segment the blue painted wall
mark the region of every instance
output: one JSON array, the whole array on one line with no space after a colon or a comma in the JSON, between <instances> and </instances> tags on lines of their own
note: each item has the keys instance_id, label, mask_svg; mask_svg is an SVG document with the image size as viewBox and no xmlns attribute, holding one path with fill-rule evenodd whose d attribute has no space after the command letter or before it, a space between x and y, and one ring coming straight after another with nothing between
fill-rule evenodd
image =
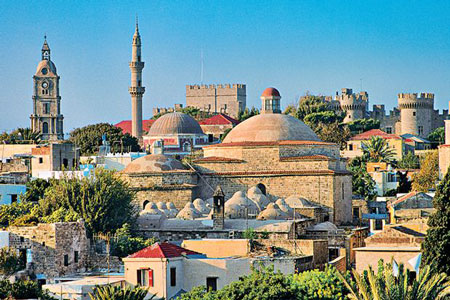
<instances>
[{"instance_id":1,"label":"blue painted wall","mask_svg":"<svg viewBox=\"0 0 450 300\"><path fill-rule=\"evenodd\" d=\"M17 195L17 201L20 202L20 196L21 194L25 194L26 190L26 186L25 185L13 184L0 184L0 205L8 204L12 204L11 203L13 196L13 195Z\"/></svg>"}]
</instances>

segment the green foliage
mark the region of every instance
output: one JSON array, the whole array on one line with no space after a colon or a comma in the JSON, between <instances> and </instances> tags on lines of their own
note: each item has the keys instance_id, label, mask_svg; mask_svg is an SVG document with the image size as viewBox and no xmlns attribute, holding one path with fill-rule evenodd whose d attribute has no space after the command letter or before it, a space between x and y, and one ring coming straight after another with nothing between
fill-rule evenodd
<instances>
[{"instance_id":1,"label":"green foliage","mask_svg":"<svg viewBox=\"0 0 450 300\"><path fill-rule=\"evenodd\" d=\"M290 115L296 117L297 111L297 110L296 106L295 106L291 104L292 105L288 105L285 109L283 113L283 114L288 115Z\"/></svg>"},{"instance_id":2,"label":"green foliage","mask_svg":"<svg viewBox=\"0 0 450 300\"><path fill-rule=\"evenodd\" d=\"M378 136L372 136L370 140L362 143L363 149L363 159L367 162L383 162L390 163L394 161L395 151L389 147L385 139Z\"/></svg>"},{"instance_id":3,"label":"green foliage","mask_svg":"<svg viewBox=\"0 0 450 300\"><path fill-rule=\"evenodd\" d=\"M303 121L306 116L310 114L315 113L323 112L329 110L330 110L328 105L323 101L322 97L315 96L311 95L306 95L300 98L298 109L297 107L296 117L301 120Z\"/></svg>"},{"instance_id":4,"label":"green foliage","mask_svg":"<svg viewBox=\"0 0 450 300\"><path fill-rule=\"evenodd\" d=\"M52 222L58 220L63 221L74 221L79 218L83 218L85 222L88 232L92 233L105 232L113 232L126 223L134 223L135 217L135 212L132 202L135 196L134 192L130 190L127 184L112 171L102 169L98 168L92 177L82 179L65 177L57 181L52 181L45 193L44 199L39 201L38 214L42 221Z\"/></svg>"},{"instance_id":5,"label":"green foliage","mask_svg":"<svg viewBox=\"0 0 450 300\"><path fill-rule=\"evenodd\" d=\"M450 286L445 274L433 274L428 265L422 268L419 275L414 281L410 282L410 272L400 263L399 268L398 275L394 275L392 264L384 264L381 259L378 266L378 271L375 273L371 267L361 275L353 269L352 273L356 284L350 282L340 274L338 275L350 291L349 299L354 300L382 300L386 299L393 300L428 300L441 299L450 292Z\"/></svg>"},{"instance_id":6,"label":"green foliage","mask_svg":"<svg viewBox=\"0 0 450 300\"><path fill-rule=\"evenodd\" d=\"M24 267L21 263L21 260L15 249L7 247L4 247L0 249L0 274L5 276L9 276L20 270Z\"/></svg>"},{"instance_id":7,"label":"green foliage","mask_svg":"<svg viewBox=\"0 0 450 300\"><path fill-rule=\"evenodd\" d=\"M339 144L341 150L345 149L347 142L351 136L351 134L348 128L345 124L338 124L336 121L335 123L327 124L321 123L316 126L312 128L322 141L333 143Z\"/></svg>"},{"instance_id":8,"label":"green foliage","mask_svg":"<svg viewBox=\"0 0 450 300\"><path fill-rule=\"evenodd\" d=\"M115 239L113 240L112 247L112 255L120 257L125 257L140 250L157 242L156 238L145 239L141 237L134 237L130 225L126 223L121 228L116 231Z\"/></svg>"},{"instance_id":9,"label":"green foliage","mask_svg":"<svg viewBox=\"0 0 450 300\"><path fill-rule=\"evenodd\" d=\"M255 232L253 228L249 228L245 230L242 234L242 238L246 239L253 240L258 238L258 234Z\"/></svg>"},{"instance_id":10,"label":"green foliage","mask_svg":"<svg viewBox=\"0 0 450 300\"><path fill-rule=\"evenodd\" d=\"M320 112L317 112L306 115L303 120L309 127L313 128L318 125L321 124L327 124L338 123L342 122L344 118L344 114L337 114L336 112L332 111L324 111Z\"/></svg>"},{"instance_id":11,"label":"green foliage","mask_svg":"<svg viewBox=\"0 0 450 300\"><path fill-rule=\"evenodd\" d=\"M16 281L15 283L11 283L7 280L2 280L0 283L0 299L33 299L50 300L55 298L50 297L48 293L40 288L36 282L28 281Z\"/></svg>"},{"instance_id":12,"label":"green foliage","mask_svg":"<svg viewBox=\"0 0 450 300\"><path fill-rule=\"evenodd\" d=\"M0 136L0 142L4 142L8 144L37 144L41 142L40 135L41 134L33 132L30 128L17 128L17 129L8 134L7 132L3 132Z\"/></svg>"},{"instance_id":13,"label":"green foliage","mask_svg":"<svg viewBox=\"0 0 450 300\"><path fill-rule=\"evenodd\" d=\"M376 196L375 186L375 182L367 171L365 163L361 158L354 158L347 166L348 170L352 173L352 190L353 194L361 196L368 200L373 200Z\"/></svg>"},{"instance_id":14,"label":"green foliage","mask_svg":"<svg viewBox=\"0 0 450 300\"><path fill-rule=\"evenodd\" d=\"M93 300L143 300L147 294L147 290L137 287L132 288L129 286L123 288L120 286L105 285L107 286L96 287L93 293L89 293L90 299ZM146 299L153 299L154 296L151 297Z\"/></svg>"},{"instance_id":15,"label":"green foliage","mask_svg":"<svg viewBox=\"0 0 450 300\"><path fill-rule=\"evenodd\" d=\"M358 119L347 123L347 125L352 133L353 134L361 133L372 129L379 129L380 127L380 121L375 119Z\"/></svg>"},{"instance_id":16,"label":"green foliage","mask_svg":"<svg viewBox=\"0 0 450 300\"><path fill-rule=\"evenodd\" d=\"M348 291L344 283L343 283L338 275L338 271L333 267L328 267L323 271L315 270L307 271L297 274L292 275L292 285L295 291L298 300L313 300L317 299L332 300L344 300L348 299L347 295ZM346 275L347 280L350 280L349 274Z\"/></svg>"},{"instance_id":17,"label":"green foliage","mask_svg":"<svg viewBox=\"0 0 450 300\"><path fill-rule=\"evenodd\" d=\"M7 227L12 224L15 220L25 215L30 214L34 206L32 203L21 201L22 202L18 202L7 205L1 205L0 208L0 226Z\"/></svg>"},{"instance_id":18,"label":"green foliage","mask_svg":"<svg viewBox=\"0 0 450 300\"><path fill-rule=\"evenodd\" d=\"M21 199L30 202L37 202L41 199L43 198L45 191L50 185L49 181L39 178L37 178L37 179L29 181L26 184L27 189L25 194L21 196Z\"/></svg>"},{"instance_id":19,"label":"green foliage","mask_svg":"<svg viewBox=\"0 0 450 300\"><path fill-rule=\"evenodd\" d=\"M403 158L403 159L398 162L397 163L397 168L404 169L418 169L420 164L420 160L418 156L417 156L412 152L408 152Z\"/></svg>"},{"instance_id":20,"label":"green foliage","mask_svg":"<svg viewBox=\"0 0 450 300\"><path fill-rule=\"evenodd\" d=\"M228 134L232 129L233 128L227 128L221 136L220 139L220 140L222 143Z\"/></svg>"},{"instance_id":21,"label":"green foliage","mask_svg":"<svg viewBox=\"0 0 450 300\"><path fill-rule=\"evenodd\" d=\"M432 151L428 152L421 158L420 163L420 168L419 172L413 175L412 184L412 190L415 191L427 192L431 189L435 188L435 184L439 177L439 154L437 150Z\"/></svg>"},{"instance_id":22,"label":"green foliage","mask_svg":"<svg viewBox=\"0 0 450 300\"><path fill-rule=\"evenodd\" d=\"M75 129L71 131L69 141L73 143L80 148L81 155L91 155L97 153L102 142L102 137L104 133L111 146L111 151L116 152L120 152L123 147L123 151L139 151L140 147L136 138L127 133L123 134L121 129L110 124L106 123L100 123L96 124L90 125L84 127Z\"/></svg>"},{"instance_id":23,"label":"green foliage","mask_svg":"<svg viewBox=\"0 0 450 300\"><path fill-rule=\"evenodd\" d=\"M429 141L440 145L440 144L444 144L445 140L445 131L444 127L439 127L434 130L428 135L428 139Z\"/></svg>"},{"instance_id":24,"label":"green foliage","mask_svg":"<svg viewBox=\"0 0 450 300\"><path fill-rule=\"evenodd\" d=\"M238 115L238 119L240 122L244 121L249 118L256 115L259 115L260 113L258 109L254 107L253 106L250 110L247 108L246 107L244 111L240 111Z\"/></svg>"},{"instance_id":25,"label":"green foliage","mask_svg":"<svg viewBox=\"0 0 450 300\"><path fill-rule=\"evenodd\" d=\"M434 213L429 217L428 222L429 226L425 240L422 245L423 252L422 263L431 264L435 270L439 272L444 272L448 275L450 275L450 234L449 236L450 228L450 172L447 173L442 181L438 186L436 193L433 199L433 205L435 209Z\"/></svg>"}]
</instances>

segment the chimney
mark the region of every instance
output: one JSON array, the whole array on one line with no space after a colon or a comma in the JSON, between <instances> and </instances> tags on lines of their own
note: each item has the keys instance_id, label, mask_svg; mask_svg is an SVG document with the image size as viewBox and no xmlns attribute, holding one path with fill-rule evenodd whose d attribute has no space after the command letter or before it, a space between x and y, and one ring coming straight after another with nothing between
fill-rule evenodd
<instances>
[{"instance_id":1,"label":"chimney","mask_svg":"<svg viewBox=\"0 0 450 300\"><path fill-rule=\"evenodd\" d=\"M224 196L225 196L220 186L217 186L217 187L213 195L213 229L216 230L223 230L224 228L224 207L225 203Z\"/></svg>"}]
</instances>

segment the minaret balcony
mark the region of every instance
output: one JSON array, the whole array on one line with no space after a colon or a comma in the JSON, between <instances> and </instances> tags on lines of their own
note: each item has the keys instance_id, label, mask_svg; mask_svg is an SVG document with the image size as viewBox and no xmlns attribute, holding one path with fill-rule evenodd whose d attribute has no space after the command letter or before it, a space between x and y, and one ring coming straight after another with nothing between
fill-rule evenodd
<instances>
[{"instance_id":1,"label":"minaret balcony","mask_svg":"<svg viewBox=\"0 0 450 300\"><path fill-rule=\"evenodd\" d=\"M130 68L132 68L143 69L144 67L144 62L139 62L133 61L129 63Z\"/></svg>"},{"instance_id":2,"label":"minaret balcony","mask_svg":"<svg viewBox=\"0 0 450 300\"><path fill-rule=\"evenodd\" d=\"M145 93L145 87L135 87L131 86L130 88L129 86L129 93L132 95L139 95L139 94L141 95Z\"/></svg>"}]
</instances>

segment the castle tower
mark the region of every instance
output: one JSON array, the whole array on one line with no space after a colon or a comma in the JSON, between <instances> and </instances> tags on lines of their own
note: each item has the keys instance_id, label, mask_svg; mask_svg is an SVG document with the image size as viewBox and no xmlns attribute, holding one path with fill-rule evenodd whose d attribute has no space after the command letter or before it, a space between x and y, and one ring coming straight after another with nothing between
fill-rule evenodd
<instances>
[{"instance_id":1,"label":"castle tower","mask_svg":"<svg viewBox=\"0 0 450 300\"><path fill-rule=\"evenodd\" d=\"M426 138L433 128L432 122L432 118L434 110L434 94L430 93L423 93L419 94L415 93L411 94L401 93L398 96L398 101L400 112L401 130L400 134L405 134L407 133L417 135Z\"/></svg>"},{"instance_id":2,"label":"castle tower","mask_svg":"<svg viewBox=\"0 0 450 300\"><path fill-rule=\"evenodd\" d=\"M361 92L358 94L353 93L352 89L348 88L342 88L341 95L336 94L336 100L338 100L340 104L341 110L347 112L343 122L346 123L351 122L358 119L362 119L366 117L366 112L368 105L368 96L367 92Z\"/></svg>"},{"instance_id":3,"label":"castle tower","mask_svg":"<svg viewBox=\"0 0 450 300\"><path fill-rule=\"evenodd\" d=\"M219 186L218 185L213 195L213 213L212 217L213 221L213 229L218 230L223 230L224 228L224 223L225 215L224 217L225 206L224 193L221 187Z\"/></svg>"},{"instance_id":4,"label":"castle tower","mask_svg":"<svg viewBox=\"0 0 450 300\"><path fill-rule=\"evenodd\" d=\"M41 133L41 140L50 140L55 141L64 139L63 126L63 116L60 110L59 80L60 78L57 74L56 65L51 61L50 54L50 49L44 36L44 43L41 51L42 55L41 60L33 77L33 94L32 98L33 102L33 112L30 117L31 123L31 128L33 132Z\"/></svg>"},{"instance_id":5,"label":"castle tower","mask_svg":"<svg viewBox=\"0 0 450 300\"><path fill-rule=\"evenodd\" d=\"M281 97L279 92L276 88L270 87L264 90L260 98L261 98L262 103L261 108L261 114L274 113L281 113L280 101Z\"/></svg>"},{"instance_id":6,"label":"castle tower","mask_svg":"<svg viewBox=\"0 0 450 300\"><path fill-rule=\"evenodd\" d=\"M142 127L142 99L145 89L142 85L142 70L144 67L144 62L141 61L141 40L138 27L138 23L136 19L136 29L133 37L132 48L132 59L129 65L131 72L131 85L129 88L129 92L131 96L132 106L132 136L136 137L141 141L143 132Z\"/></svg>"}]
</instances>

